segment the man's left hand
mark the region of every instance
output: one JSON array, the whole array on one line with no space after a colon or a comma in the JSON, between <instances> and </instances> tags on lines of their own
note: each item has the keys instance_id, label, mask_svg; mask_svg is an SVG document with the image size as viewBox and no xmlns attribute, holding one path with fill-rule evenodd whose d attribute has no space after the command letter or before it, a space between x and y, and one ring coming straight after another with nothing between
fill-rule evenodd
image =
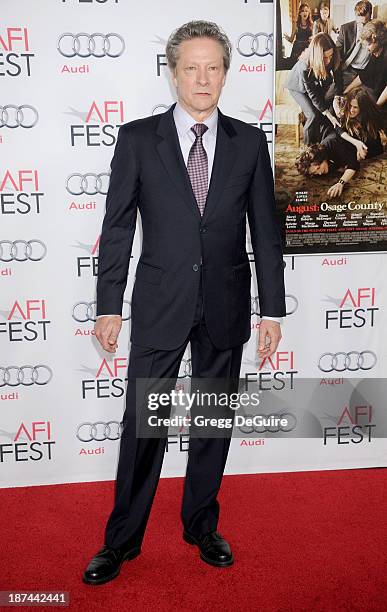
<instances>
[{"instance_id":1,"label":"man's left hand","mask_svg":"<svg viewBox=\"0 0 387 612\"><path fill-rule=\"evenodd\" d=\"M328 197L331 198L337 197L341 195L343 191L343 184L342 184L338 182L339 183L337 183L329 188L327 192Z\"/></svg>"},{"instance_id":2,"label":"man's left hand","mask_svg":"<svg viewBox=\"0 0 387 612\"><path fill-rule=\"evenodd\" d=\"M275 353L276 351L282 336L281 331L281 325L275 321L267 320L263 319L260 324L259 332L258 356L261 358L269 357Z\"/></svg>"}]
</instances>

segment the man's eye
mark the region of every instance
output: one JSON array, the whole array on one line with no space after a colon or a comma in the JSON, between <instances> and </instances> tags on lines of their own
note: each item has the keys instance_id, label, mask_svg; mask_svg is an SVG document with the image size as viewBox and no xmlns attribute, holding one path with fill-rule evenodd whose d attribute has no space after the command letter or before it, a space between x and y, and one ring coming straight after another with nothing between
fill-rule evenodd
<instances>
[{"instance_id":1,"label":"man's eye","mask_svg":"<svg viewBox=\"0 0 387 612\"><path fill-rule=\"evenodd\" d=\"M195 67L193 66L189 66L188 65L187 70L191 71L195 69Z\"/></svg>"}]
</instances>

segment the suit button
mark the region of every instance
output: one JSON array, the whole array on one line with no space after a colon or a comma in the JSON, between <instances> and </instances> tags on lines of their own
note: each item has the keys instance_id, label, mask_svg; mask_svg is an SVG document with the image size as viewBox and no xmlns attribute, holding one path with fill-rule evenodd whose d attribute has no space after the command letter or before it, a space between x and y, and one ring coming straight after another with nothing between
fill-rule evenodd
<instances>
[{"instance_id":1,"label":"suit button","mask_svg":"<svg viewBox=\"0 0 387 612\"><path fill-rule=\"evenodd\" d=\"M199 270L199 266L196 264L195 263L192 267L192 268L194 271L198 271Z\"/></svg>"},{"instance_id":2,"label":"suit button","mask_svg":"<svg viewBox=\"0 0 387 612\"><path fill-rule=\"evenodd\" d=\"M199 229L201 230L199 231L202 233L204 233L208 230L204 227Z\"/></svg>"}]
</instances>

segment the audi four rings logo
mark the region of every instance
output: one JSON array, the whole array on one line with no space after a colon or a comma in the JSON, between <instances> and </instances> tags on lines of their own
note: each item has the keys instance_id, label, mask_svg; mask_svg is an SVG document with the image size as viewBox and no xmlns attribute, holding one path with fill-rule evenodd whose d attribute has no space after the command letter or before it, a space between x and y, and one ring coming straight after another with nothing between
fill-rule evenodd
<instances>
[{"instance_id":1,"label":"audi four rings logo","mask_svg":"<svg viewBox=\"0 0 387 612\"><path fill-rule=\"evenodd\" d=\"M33 106L25 104L18 106L9 104L4 106L0 106L0 128L5 127L13 129L18 127L22 127L28 129L33 127L37 124L39 116L37 111Z\"/></svg>"},{"instance_id":2,"label":"audi four rings logo","mask_svg":"<svg viewBox=\"0 0 387 612\"><path fill-rule=\"evenodd\" d=\"M239 427L240 431L245 434L258 433L262 434L268 432L273 433L284 432L288 432L292 431L296 428L297 424L297 420L294 414L288 413L284 413L280 414L273 414L264 416L265 419L270 419L273 417L279 421L283 419L287 420L287 425L271 425L265 426L253 425L249 426L245 425ZM252 418L254 415L246 415L246 418Z\"/></svg>"},{"instance_id":3,"label":"audi four rings logo","mask_svg":"<svg viewBox=\"0 0 387 612\"><path fill-rule=\"evenodd\" d=\"M320 358L318 363L318 367L322 372L327 373L335 371L336 372L367 370L373 369L377 362L377 355L372 351L367 350L362 352L354 351L333 353L329 352L324 353Z\"/></svg>"},{"instance_id":4,"label":"audi four rings logo","mask_svg":"<svg viewBox=\"0 0 387 612\"><path fill-rule=\"evenodd\" d=\"M110 173L98 173L100 174L88 173L84 174L74 173L67 178L66 183L66 189L71 195L78 196L85 194L91 196L98 194L107 195Z\"/></svg>"},{"instance_id":5,"label":"audi four rings logo","mask_svg":"<svg viewBox=\"0 0 387 612\"><path fill-rule=\"evenodd\" d=\"M125 49L125 44L124 40L120 34L114 33L103 34L97 32L90 34L84 32L76 34L66 32L62 34L59 38L57 47L60 54L67 58L71 58L77 56L83 58L93 57L98 58L107 56L113 58L121 56Z\"/></svg>"},{"instance_id":6,"label":"audi four rings logo","mask_svg":"<svg viewBox=\"0 0 387 612\"><path fill-rule=\"evenodd\" d=\"M286 315L290 315L294 313L298 308L298 299L294 295L288 294L285 296L286 306ZM259 303L259 298L260 297L256 296L251 298L251 316L256 315L260 316Z\"/></svg>"},{"instance_id":7,"label":"audi four rings logo","mask_svg":"<svg viewBox=\"0 0 387 612\"><path fill-rule=\"evenodd\" d=\"M49 383L52 378L53 374L52 370L46 365L40 364L35 366L29 365L25 365L20 367L16 366L9 366L5 368L0 366L0 387L8 386L15 387L19 385L28 386L35 385L45 385Z\"/></svg>"},{"instance_id":8,"label":"audi four rings logo","mask_svg":"<svg viewBox=\"0 0 387 612\"><path fill-rule=\"evenodd\" d=\"M88 302L81 302L76 303L73 307L72 316L74 320L80 323L85 323L89 321L96 322L96 301ZM130 319L130 313L131 305L129 301L125 300L124 299L123 304L122 320L126 321Z\"/></svg>"},{"instance_id":9,"label":"audi four rings logo","mask_svg":"<svg viewBox=\"0 0 387 612\"><path fill-rule=\"evenodd\" d=\"M82 442L90 442L95 441L100 442L108 440L117 440L121 437L122 429L122 423L114 421L110 421L108 422L94 422L96 423L87 422L80 424L77 429L76 437Z\"/></svg>"},{"instance_id":10,"label":"audi four rings logo","mask_svg":"<svg viewBox=\"0 0 387 612\"><path fill-rule=\"evenodd\" d=\"M16 240L12 241L8 240L0 240L0 262L7 262L16 261L21 262L29 260L32 261L39 261L43 259L47 252L47 247L41 240L33 239L28 241L22 240Z\"/></svg>"},{"instance_id":11,"label":"audi four rings logo","mask_svg":"<svg viewBox=\"0 0 387 612\"><path fill-rule=\"evenodd\" d=\"M249 32L245 32L239 38L237 44L237 51L244 57L251 57L255 56L262 57L269 55L273 55L273 34L268 34L264 32L259 32L255 34Z\"/></svg>"}]
</instances>

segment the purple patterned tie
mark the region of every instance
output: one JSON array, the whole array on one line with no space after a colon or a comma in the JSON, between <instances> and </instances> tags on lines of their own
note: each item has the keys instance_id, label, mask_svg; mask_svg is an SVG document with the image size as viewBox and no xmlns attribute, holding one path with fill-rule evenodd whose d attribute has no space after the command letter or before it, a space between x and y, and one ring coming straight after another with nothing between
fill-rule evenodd
<instances>
[{"instance_id":1,"label":"purple patterned tie","mask_svg":"<svg viewBox=\"0 0 387 612\"><path fill-rule=\"evenodd\" d=\"M208 127L202 123L196 123L191 129L195 135L196 139L191 148L188 156L187 169L190 179L192 187L199 209L201 215L203 215L208 191L208 161L206 152L204 148L202 140L203 134L207 131Z\"/></svg>"}]
</instances>

